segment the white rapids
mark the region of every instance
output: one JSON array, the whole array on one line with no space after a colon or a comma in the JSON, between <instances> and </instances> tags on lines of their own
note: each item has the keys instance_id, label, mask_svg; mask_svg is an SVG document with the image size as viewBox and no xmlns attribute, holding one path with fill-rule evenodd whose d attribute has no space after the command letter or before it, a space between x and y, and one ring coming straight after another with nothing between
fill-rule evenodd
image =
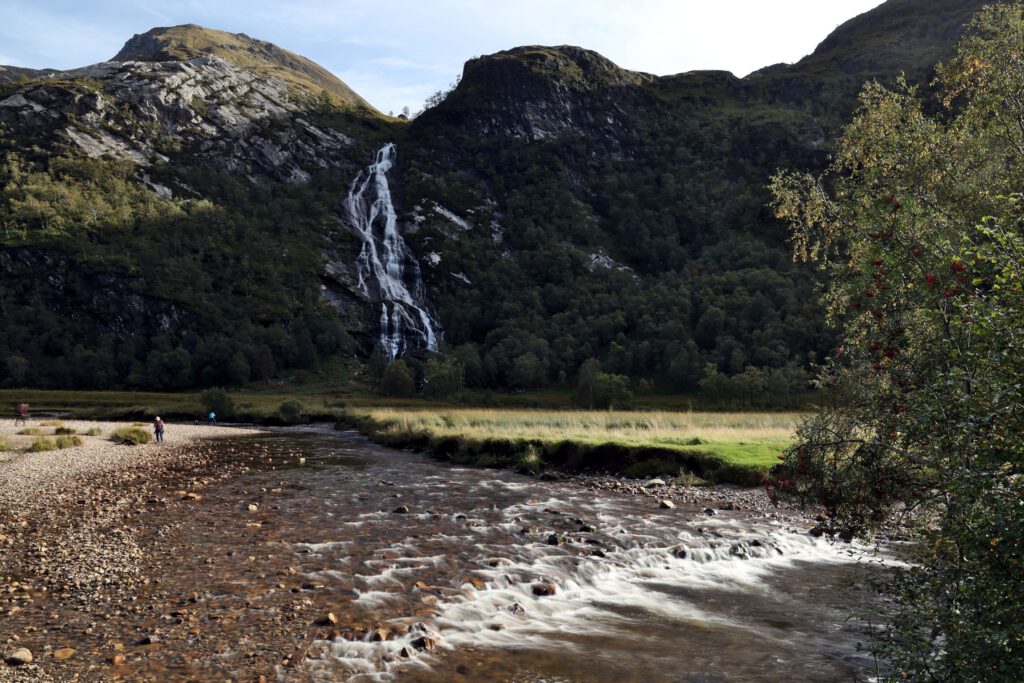
<instances>
[{"instance_id":1,"label":"white rapids","mask_svg":"<svg viewBox=\"0 0 1024 683\"><path fill-rule=\"evenodd\" d=\"M333 558L355 581L356 604L384 610L422 595L433 606L434 616L399 618L409 633L378 642L371 639L318 641L319 659L308 661L306 673L315 680L385 681L411 670L429 670L443 652L484 649L557 653L561 656L592 657L593 643L656 624L671 631L719 634L727 639L742 637L783 648L793 635L790 630L773 629L740 610L720 609L720 603L766 603L772 611L784 611L783 599L774 597L776 578L804 566L825 566L893 561L876 556L871 546L829 543L770 516L657 514L633 500L612 497L592 498L587 492L546 489L542 485L483 479L472 488L479 501L504 501L504 505L483 505L459 515L422 512L403 515L364 513L359 520L377 520L398 532L391 543L374 549L375 558L361 561L344 553ZM415 488L420 508L441 508L451 493L451 481L426 476ZM533 526L546 520L575 527L574 514L582 514L596 525L592 531L560 533L565 542L551 545ZM462 578L446 586L412 587L422 574L441 567ZM824 647L839 635L840 622L810 636L805 648ZM436 653L415 651L415 642L429 632L437 641ZM538 597L537 585L552 584L555 594ZM324 580L323 572L309 575L313 580ZM458 525L461 533L453 536L451 525ZM438 554L438 548L452 549L451 553ZM543 492L547 497L524 500Z\"/></svg>"},{"instance_id":2,"label":"white rapids","mask_svg":"<svg viewBox=\"0 0 1024 683\"><path fill-rule=\"evenodd\" d=\"M416 258L400 234L387 176L396 159L397 149L394 143L388 143L377 152L374 163L361 171L353 181L344 205L350 223L361 234L363 241L356 264L359 290L369 301L379 306L379 346L389 361L411 350L437 350L438 326L428 311L427 294Z\"/></svg>"}]
</instances>

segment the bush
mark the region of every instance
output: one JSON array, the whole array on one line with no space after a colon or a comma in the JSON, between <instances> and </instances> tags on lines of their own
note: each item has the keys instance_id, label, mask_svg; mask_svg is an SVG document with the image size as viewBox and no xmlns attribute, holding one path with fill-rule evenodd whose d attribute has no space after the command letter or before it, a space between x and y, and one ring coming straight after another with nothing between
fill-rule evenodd
<instances>
[{"instance_id":1,"label":"bush","mask_svg":"<svg viewBox=\"0 0 1024 683\"><path fill-rule=\"evenodd\" d=\"M41 429L34 427L29 428L24 428L17 433L20 435L26 435L37 436L42 434Z\"/></svg>"},{"instance_id":2,"label":"bush","mask_svg":"<svg viewBox=\"0 0 1024 683\"><path fill-rule=\"evenodd\" d=\"M228 392L221 388L212 388L202 392L199 399L207 411L216 413L218 418L224 419L228 419L234 416L236 409L235 402L233 398Z\"/></svg>"},{"instance_id":3,"label":"bush","mask_svg":"<svg viewBox=\"0 0 1024 683\"><path fill-rule=\"evenodd\" d=\"M88 436L98 436L102 434L102 430L97 427L92 427L88 431L84 433Z\"/></svg>"},{"instance_id":4,"label":"bush","mask_svg":"<svg viewBox=\"0 0 1024 683\"><path fill-rule=\"evenodd\" d=\"M56 443L51 439L47 438L37 438L34 442L27 450L30 452L42 452L55 450L57 447Z\"/></svg>"},{"instance_id":5,"label":"bush","mask_svg":"<svg viewBox=\"0 0 1024 683\"><path fill-rule=\"evenodd\" d=\"M394 397L405 397L412 396L415 390L415 381L405 361L400 359L389 364L384 372L380 385L380 390L383 395Z\"/></svg>"},{"instance_id":6,"label":"bush","mask_svg":"<svg viewBox=\"0 0 1024 683\"><path fill-rule=\"evenodd\" d=\"M72 435L76 433L76 430L73 428L60 426L55 429L55 435Z\"/></svg>"},{"instance_id":7,"label":"bush","mask_svg":"<svg viewBox=\"0 0 1024 683\"><path fill-rule=\"evenodd\" d=\"M42 426L54 427L61 428L65 426L61 421L57 420L45 420L39 423Z\"/></svg>"},{"instance_id":8,"label":"bush","mask_svg":"<svg viewBox=\"0 0 1024 683\"><path fill-rule=\"evenodd\" d=\"M0 435L0 452L10 451L10 446L9 442L5 436Z\"/></svg>"},{"instance_id":9,"label":"bush","mask_svg":"<svg viewBox=\"0 0 1024 683\"><path fill-rule=\"evenodd\" d=\"M65 449L83 445L81 437L73 435L63 435L57 437L55 440L56 447L59 449Z\"/></svg>"},{"instance_id":10,"label":"bush","mask_svg":"<svg viewBox=\"0 0 1024 683\"><path fill-rule=\"evenodd\" d=\"M122 444L136 445L149 443L152 437L147 430L132 426L134 427L123 427L116 430L112 435L111 440Z\"/></svg>"},{"instance_id":11,"label":"bush","mask_svg":"<svg viewBox=\"0 0 1024 683\"><path fill-rule=\"evenodd\" d=\"M305 407L300 401L293 399L287 399L279 407L277 412L282 421L290 423L298 421L301 416L305 413Z\"/></svg>"}]
</instances>

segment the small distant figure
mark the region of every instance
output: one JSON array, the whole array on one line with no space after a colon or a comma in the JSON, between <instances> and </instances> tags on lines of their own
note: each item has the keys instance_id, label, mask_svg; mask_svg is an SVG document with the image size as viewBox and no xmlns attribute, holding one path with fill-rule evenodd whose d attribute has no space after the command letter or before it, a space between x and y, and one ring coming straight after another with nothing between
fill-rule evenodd
<instances>
[{"instance_id":1,"label":"small distant figure","mask_svg":"<svg viewBox=\"0 0 1024 683\"><path fill-rule=\"evenodd\" d=\"M208 418L209 424L216 424L217 420L215 412L211 411L208 416Z\"/></svg>"},{"instance_id":2,"label":"small distant figure","mask_svg":"<svg viewBox=\"0 0 1024 683\"><path fill-rule=\"evenodd\" d=\"M29 415L29 404L22 402L17 405L16 411L15 426L19 424L25 425Z\"/></svg>"},{"instance_id":3,"label":"small distant figure","mask_svg":"<svg viewBox=\"0 0 1024 683\"><path fill-rule=\"evenodd\" d=\"M154 421L154 431L155 439L157 443L162 443L164 439L164 431L165 425L161 418L157 416Z\"/></svg>"}]
</instances>

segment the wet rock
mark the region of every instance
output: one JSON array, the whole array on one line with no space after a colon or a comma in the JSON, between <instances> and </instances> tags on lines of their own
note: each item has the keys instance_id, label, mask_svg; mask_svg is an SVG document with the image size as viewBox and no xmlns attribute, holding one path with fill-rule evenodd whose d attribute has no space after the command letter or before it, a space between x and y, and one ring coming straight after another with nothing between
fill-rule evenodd
<instances>
[{"instance_id":1,"label":"wet rock","mask_svg":"<svg viewBox=\"0 0 1024 683\"><path fill-rule=\"evenodd\" d=\"M326 615L317 621L317 624L325 626L336 625L339 621L337 616L332 612L328 612Z\"/></svg>"},{"instance_id":2,"label":"wet rock","mask_svg":"<svg viewBox=\"0 0 1024 683\"><path fill-rule=\"evenodd\" d=\"M23 647L19 647L10 650L4 653L4 661L11 666L19 666L31 663L33 660L33 653L27 648Z\"/></svg>"},{"instance_id":3,"label":"wet rock","mask_svg":"<svg viewBox=\"0 0 1024 683\"><path fill-rule=\"evenodd\" d=\"M501 631L505 629L506 628L504 624L496 623L488 625L488 628L493 631Z\"/></svg>"},{"instance_id":4,"label":"wet rock","mask_svg":"<svg viewBox=\"0 0 1024 683\"><path fill-rule=\"evenodd\" d=\"M689 555L689 551L688 547L684 546L679 546L672 551L674 556L679 559L686 559Z\"/></svg>"},{"instance_id":5,"label":"wet rock","mask_svg":"<svg viewBox=\"0 0 1024 683\"><path fill-rule=\"evenodd\" d=\"M415 650L408 646L403 646L399 652L399 656L403 658L413 658L416 654Z\"/></svg>"},{"instance_id":6,"label":"wet rock","mask_svg":"<svg viewBox=\"0 0 1024 683\"><path fill-rule=\"evenodd\" d=\"M419 650L434 651L437 647L441 637L434 635L424 635L411 641L411 646Z\"/></svg>"},{"instance_id":7,"label":"wet rock","mask_svg":"<svg viewBox=\"0 0 1024 683\"><path fill-rule=\"evenodd\" d=\"M659 501L659 508L664 509L673 509L677 506L671 501L666 499Z\"/></svg>"},{"instance_id":8,"label":"wet rock","mask_svg":"<svg viewBox=\"0 0 1024 683\"><path fill-rule=\"evenodd\" d=\"M393 513L398 514L407 514L411 511L407 505L402 505L393 510Z\"/></svg>"},{"instance_id":9,"label":"wet rock","mask_svg":"<svg viewBox=\"0 0 1024 683\"><path fill-rule=\"evenodd\" d=\"M76 654L76 650L72 648L68 647L63 647L57 649L53 651L53 657L58 660L66 660Z\"/></svg>"},{"instance_id":10,"label":"wet rock","mask_svg":"<svg viewBox=\"0 0 1024 683\"><path fill-rule=\"evenodd\" d=\"M824 527L819 525L814 527L807 532L812 536L817 538L822 537L826 532L827 534L829 530Z\"/></svg>"},{"instance_id":11,"label":"wet rock","mask_svg":"<svg viewBox=\"0 0 1024 683\"><path fill-rule=\"evenodd\" d=\"M565 543L565 539L561 536L557 534L552 534L547 538L546 543L549 545L560 545Z\"/></svg>"},{"instance_id":12,"label":"wet rock","mask_svg":"<svg viewBox=\"0 0 1024 683\"><path fill-rule=\"evenodd\" d=\"M716 510L712 508L708 507L703 510L703 513L706 515L713 516L717 514Z\"/></svg>"},{"instance_id":13,"label":"wet rock","mask_svg":"<svg viewBox=\"0 0 1024 683\"><path fill-rule=\"evenodd\" d=\"M547 582L543 582L541 583L536 583L531 586L532 593L537 597L551 596L555 595L557 591L557 587L555 584Z\"/></svg>"},{"instance_id":14,"label":"wet rock","mask_svg":"<svg viewBox=\"0 0 1024 683\"><path fill-rule=\"evenodd\" d=\"M516 602L509 606L509 611L513 614L519 616L525 615L526 611L522 604Z\"/></svg>"},{"instance_id":15,"label":"wet rock","mask_svg":"<svg viewBox=\"0 0 1024 683\"><path fill-rule=\"evenodd\" d=\"M579 528L579 532L592 533L597 532L597 528L593 525L589 524L582 524Z\"/></svg>"},{"instance_id":16,"label":"wet rock","mask_svg":"<svg viewBox=\"0 0 1024 683\"><path fill-rule=\"evenodd\" d=\"M373 631L370 636L370 642L381 642L389 640L390 635L390 631L384 628L380 628Z\"/></svg>"},{"instance_id":17,"label":"wet rock","mask_svg":"<svg viewBox=\"0 0 1024 683\"><path fill-rule=\"evenodd\" d=\"M740 544L736 544L731 546L729 552L730 555L742 559L748 559L749 557L747 549L744 545Z\"/></svg>"},{"instance_id":18,"label":"wet rock","mask_svg":"<svg viewBox=\"0 0 1024 683\"><path fill-rule=\"evenodd\" d=\"M478 590L484 590L486 586L484 581L477 577L463 577L463 583L468 583Z\"/></svg>"},{"instance_id":19,"label":"wet rock","mask_svg":"<svg viewBox=\"0 0 1024 683\"><path fill-rule=\"evenodd\" d=\"M735 511L739 509L735 503L731 502L726 502L724 503L719 503L718 505L719 509L727 511Z\"/></svg>"}]
</instances>

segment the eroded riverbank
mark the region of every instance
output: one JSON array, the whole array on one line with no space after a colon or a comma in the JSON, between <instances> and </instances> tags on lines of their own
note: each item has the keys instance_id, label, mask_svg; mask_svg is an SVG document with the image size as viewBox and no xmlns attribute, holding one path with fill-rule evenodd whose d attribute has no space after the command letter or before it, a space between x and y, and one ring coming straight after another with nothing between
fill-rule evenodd
<instances>
[{"instance_id":1,"label":"eroded riverbank","mask_svg":"<svg viewBox=\"0 0 1024 683\"><path fill-rule=\"evenodd\" d=\"M152 481L143 476L80 485L63 498L69 514L36 517L18 543L25 558L70 545L61 539L73 520L98 507L103 543L116 546L129 534L131 578L114 575L86 584L32 579L5 596L3 637L33 649L39 669L6 668L3 675L24 680L259 680L530 680L849 680L865 669L845 617L864 597L855 586L856 562L867 557L863 549L829 543L806 534L810 522L769 509L762 492L723 488L660 490L598 477L545 482L507 472L452 468L424 457L374 446L355 433L286 431L195 446L187 462ZM661 508L658 500L668 497L676 507Z\"/></svg>"}]
</instances>

